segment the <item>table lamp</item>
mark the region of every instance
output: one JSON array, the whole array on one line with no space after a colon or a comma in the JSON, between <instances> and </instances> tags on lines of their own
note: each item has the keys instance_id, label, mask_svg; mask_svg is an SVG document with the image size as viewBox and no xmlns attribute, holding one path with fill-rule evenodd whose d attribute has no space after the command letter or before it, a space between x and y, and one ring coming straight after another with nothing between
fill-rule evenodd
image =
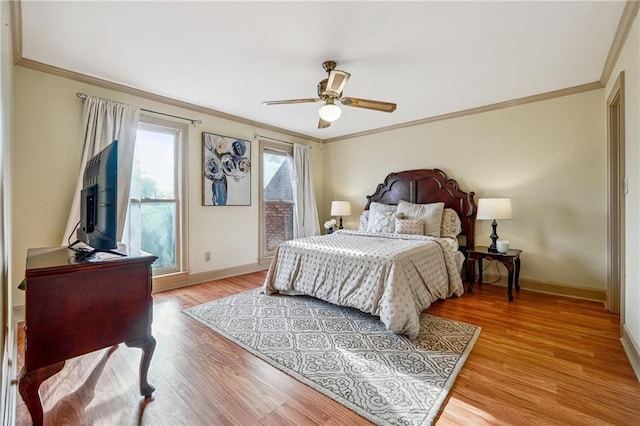
<instances>
[{"instance_id":1,"label":"table lamp","mask_svg":"<svg viewBox=\"0 0 640 426\"><path fill-rule=\"evenodd\" d=\"M351 205L349 201L332 201L331 208L331 216L339 216L339 229L343 229L343 225L342 216L351 216Z\"/></svg>"},{"instance_id":2,"label":"table lamp","mask_svg":"<svg viewBox=\"0 0 640 426\"><path fill-rule=\"evenodd\" d=\"M492 233L490 236L492 242L488 249L490 252L497 252L496 241L498 240L497 229L497 224L496 220L512 219L512 213L511 200L508 198L480 198L478 201L478 210L476 218L478 220L492 220Z\"/></svg>"}]
</instances>

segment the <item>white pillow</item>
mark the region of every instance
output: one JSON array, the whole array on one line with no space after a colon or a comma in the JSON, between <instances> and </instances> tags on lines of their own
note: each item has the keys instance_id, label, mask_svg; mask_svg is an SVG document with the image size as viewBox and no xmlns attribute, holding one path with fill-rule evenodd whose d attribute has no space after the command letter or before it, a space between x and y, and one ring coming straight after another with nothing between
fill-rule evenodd
<instances>
[{"instance_id":1,"label":"white pillow","mask_svg":"<svg viewBox=\"0 0 640 426\"><path fill-rule=\"evenodd\" d=\"M366 232L368 227L369 212L370 211L366 210L361 213L359 223L359 231L362 232Z\"/></svg>"},{"instance_id":2,"label":"white pillow","mask_svg":"<svg viewBox=\"0 0 640 426\"><path fill-rule=\"evenodd\" d=\"M425 204L416 204L407 202L401 200L397 209L398 213L404 213L405 218L423 218L425 221L425 228L424 235L435 237L440 237L440 231L444 207L444 202Z\"/></svg>"},{"instance_id":3,"label":"white pillow","mask_svg":"<svg viewBox=\"0 0 640 426\"><path fill-rule=\"evenodd\" d=\"M441 227L441 237L447 237L456 238L462 231L461 225L461 221L456 211L450 208L445 208L443 212Z\"/></svg>"},{"instance_id":4,"label":"white pillow","mask_svg":"<svg viewBox=\"0 0 640 426\"><path fill-rule=\"evenodd\" d=\"M374 217L374 218L370 232L379 233L395 233L395 212L387 211L382 212L378 211Z\"/></svg>"},{"instance_id":5,"label":"white pillow","mask_svg":"<svg viewBox=\"0 0 640 426\"><path fill-rule=\"evenodd\" d=\"M397 205L388 205L376 202L371 202L369 206L369 216L367 226L367 232L373 232L374 223L376 222L376 215L380 212L387 212L395 213L397 209Z\"/></svg>"}]
</instances>

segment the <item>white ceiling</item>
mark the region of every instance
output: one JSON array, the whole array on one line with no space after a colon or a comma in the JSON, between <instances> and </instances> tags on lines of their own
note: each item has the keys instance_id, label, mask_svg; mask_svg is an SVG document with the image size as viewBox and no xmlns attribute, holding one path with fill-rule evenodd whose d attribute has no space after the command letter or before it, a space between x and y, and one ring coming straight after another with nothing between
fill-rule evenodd
<instances>
[{"instance_id":1,"label":"white ceiling","mask_svg":"<svg viewBox=\"0 0 640 426\"><path fill-rule=\"evenodd\" d=\"M32 60L321 139L328 139L599 81L626 2L610 1L393 2L277 2L91 1L22 1L22 57ZM398 109L390 114L342 106L343 116L328 129L317 130L319 103L263 107L260 101L316 97L316 84L327 76L320 65L327 59L336 60L339 68L352 74L343 95L398 103Z\"/></svg>"}]
</instances>

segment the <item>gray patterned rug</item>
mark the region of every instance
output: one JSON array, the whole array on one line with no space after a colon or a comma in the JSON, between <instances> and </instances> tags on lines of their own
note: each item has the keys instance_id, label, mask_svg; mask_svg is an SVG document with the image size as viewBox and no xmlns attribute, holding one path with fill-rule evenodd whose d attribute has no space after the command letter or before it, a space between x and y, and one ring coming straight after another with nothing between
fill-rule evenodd
<instances>
[{"instance_id":1,"label":"gray patterned rug","mask_svg":"<svg viewBox=\"0 0 640 426\"><path fill-rule=\"evenodd\" d=\"M263 295L259 288L183 310L184 312L262 359L377 424L390 425L430 425L436 418L459 371L466 360L480 332L480 327L428 315L422 313L420 335L414 340L387 332L381 322L375 317L355 309L340 307L306 296Z\"/></svg>"}]
</instances>

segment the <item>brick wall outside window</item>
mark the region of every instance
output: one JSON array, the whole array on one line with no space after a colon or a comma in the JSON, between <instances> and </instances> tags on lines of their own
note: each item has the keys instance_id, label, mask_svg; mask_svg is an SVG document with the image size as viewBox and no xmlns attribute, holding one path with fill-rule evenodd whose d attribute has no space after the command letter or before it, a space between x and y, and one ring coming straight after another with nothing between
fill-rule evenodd
<instances>
[{"instance_id":1,"label":"brick wall outside window","mask_svg":"<svg viewBox=\"0 0 640 426\"><path fill-rule=\"evenodd\" d=\"M265 248L267 252L273 251L283 242L293 238L293 210L294 204L290 202L280 201L265 201Z\"/></svg>"}]
</instances>

